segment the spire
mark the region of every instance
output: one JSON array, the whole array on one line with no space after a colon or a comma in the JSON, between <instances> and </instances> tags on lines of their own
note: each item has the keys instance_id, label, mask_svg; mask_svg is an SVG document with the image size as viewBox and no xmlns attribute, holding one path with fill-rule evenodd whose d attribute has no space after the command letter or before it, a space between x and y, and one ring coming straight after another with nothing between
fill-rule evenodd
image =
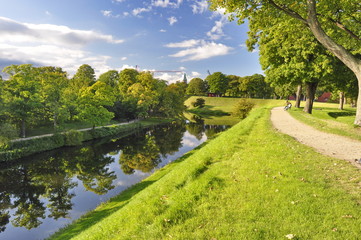
<instances>
[{"instance_id":1,"label":"spire","mask_svg":"<svg viewBox=\"0 0 361 240\"><path fill-rule=\"evenodd\" d=\"M186 73L184 73L183 82L187 84L187 80Z\"/></svg>"}]
</instances>

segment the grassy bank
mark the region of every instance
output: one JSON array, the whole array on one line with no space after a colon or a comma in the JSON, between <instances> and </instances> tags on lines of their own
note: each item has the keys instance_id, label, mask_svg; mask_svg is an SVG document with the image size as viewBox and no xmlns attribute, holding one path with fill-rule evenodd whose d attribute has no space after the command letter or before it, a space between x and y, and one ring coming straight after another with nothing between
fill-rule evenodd
<instances>
[{"instance_id":1,"label":"grassy bank","mask_svg":"<svg viewBox=\"0 0 361 240\"><path fill-rule=\"evenodd\" d=\"M195 121L194 115L202 118L205 124L212 125L234 125L238 123L240 119L232 115L235 107L240 98L228 98L210 97L206 97L192 96L185 101L185 105L189 108L184 114L187 119L191 121ZM273 100L253 99L249 99L258 107L263 106L273 106L282 105L284 101L282 100ZM201 98L205 99L205 106L202 108L193 108L192 103L196 101L197 98Z\"/></svg>"},{"instance_id":2,"label":"grassy bank","mask_svg":"<svg viewBox=\"0 0 361 240\"><path fill-rule=\"evenodd\" d=\"M150 177L121 194L51 237L51 239L230 239L287 239L286 236L295 239L358 239L360 232L361 175L359 171L346 162L323 156L289 138L273 130L269 121L270 107L257 107L249 117L214 139L175 162L158 171Z\"/></svg>"},{"instance_id":3,"label":"grassy bank","mask_svg":"<svg viewBox=\"0 0 361 240\"><path fill-rule=\"evenodd\" d=\"M289 111L292 116L297 119L319 130L352 138L357 140L361 140L361 128L353 124L354 120L355 120L356 110L355 108L347 107L343 110L338 110L338 104L326 103L322 103L314 102L314 108L312 114L308 114L302 111L304 108L293 108Z\"/></svg>"}]
</instances>

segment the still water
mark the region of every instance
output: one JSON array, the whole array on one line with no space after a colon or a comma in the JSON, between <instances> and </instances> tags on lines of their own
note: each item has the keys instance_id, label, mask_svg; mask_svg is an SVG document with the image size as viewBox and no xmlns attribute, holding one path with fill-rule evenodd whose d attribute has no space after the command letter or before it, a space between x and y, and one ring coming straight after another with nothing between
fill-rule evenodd
<instances>
[{"instance_id":1,"label":"still water","mask_svg":"<svg viewBox=\"0 0 361 240\"><path fill-rule=\"evenodd\" d=\"M45 238L65 225L70 223L98 205L148 176L156 169L163 167L199 145L215 134L226 129L226 126L219 125L215 126L205 125L198 121L195 123L175 123L159 126L149 129L140 131L124 137L89 142L79 147L65 148L39 154L23 159L16 164L4 166L0 166L0 240L41 239Z\"/></svg>"}]
</instances>

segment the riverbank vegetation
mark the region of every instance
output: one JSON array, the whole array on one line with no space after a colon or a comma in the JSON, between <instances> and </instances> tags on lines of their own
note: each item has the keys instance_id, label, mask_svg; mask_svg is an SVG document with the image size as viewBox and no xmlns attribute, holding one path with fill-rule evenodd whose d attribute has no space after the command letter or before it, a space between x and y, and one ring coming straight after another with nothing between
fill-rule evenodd
<instances>
[{"instance_id":1,"label":"riverbank vegetation","mask_svg":"<svg viewBox=\"0 0 361 240\"><path fill-rule=\"evenodd\" d=\"M115 136L135 131L138 129L144 128L163 123L169 122L169 120L163 119L149 119L126 124L120 124L110 125L93 129L71 130L63 132L30 138L24 138L11 141L6 144L0 145L0 163L7 162L37 153L68 146L75 146L80 145L84 142L96 139Z\"/></svg>"},{"instance_id":2,"label":"riverbank vegetation","mask_svg":"<svg viewBox=\"0 0 361 240\"><path fill-rule=\"evenodd\" d=\"M214 139L205 143L202 147L192 151L177 161L156 172L148 178L114 198L51 237L50 239L174 239L331 239L358 239L361 221L359 205L361 201L360 185L361 179L359 171L347 162L320 155L309 148L284 135L277 132L272 128L269 118L271 107L280 104L268 100L266 105L258 104L248 117Z\"/></svg>"},{"instance_id":3,"label":"riverbank vegetation","mask_svg":"<svg viewBox=\"0 0 361 240\"><path fill-rule=\"evenodd\" d=\"M80 123L83 129L85 124L93 127L121 121L139 118L158 117L172 117L179 116L184 109L185 91L186 85L182 83L167 84L166 81L155 79L150 72L139 72L134 69L125 69L120 72L112 70L102 74L96 79L93 68L86 64L80 66L75 75L70 79L67 73L58 67L35 67L29 64L7 66L3 71L10 77L6 80L0 79L0 126L19 130L21 137L26 137L28 128L47 129L52 126L51 133L62 131L66 125ZM12 135L2 137L12 138Z\"/></svg>"}]
</instances>

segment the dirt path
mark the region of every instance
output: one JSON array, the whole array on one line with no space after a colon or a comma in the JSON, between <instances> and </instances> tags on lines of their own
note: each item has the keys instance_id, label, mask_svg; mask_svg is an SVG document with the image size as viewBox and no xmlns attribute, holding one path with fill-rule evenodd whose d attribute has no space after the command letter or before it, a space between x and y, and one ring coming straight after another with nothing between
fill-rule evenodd
<instances>
[{"instance_id":1,"label":"dirt path","mask_svg":"<svg viewBox=\"0 0 361 240\"><path fill-rule=\"evenodd\" d=\"M328 133L322 132L311 127L293 118L288 112L283 110L283 107L277 107L271 110L271 120L275 128L279 131L285 134L289 135L293 137L298 141L304 144L313 148L318 152L322 154L337 158L346 160L361 169L361 164L355 162L355 159L361 159L361 142L345 137Z\"/></svg>"}]
</instances>

